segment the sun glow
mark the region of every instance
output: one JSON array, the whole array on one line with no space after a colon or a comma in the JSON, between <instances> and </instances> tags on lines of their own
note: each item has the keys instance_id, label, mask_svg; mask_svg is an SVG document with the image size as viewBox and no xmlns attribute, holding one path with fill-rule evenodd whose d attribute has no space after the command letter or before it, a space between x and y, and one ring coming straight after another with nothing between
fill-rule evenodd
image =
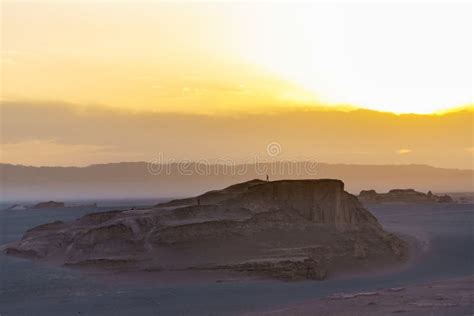
<instances>
[{"instance_id":1,"label":"sun glow","mask_svg":"<svg viewBox=\"0 0 474 316\"><path fill-rule=\"evenodd\" d=\"M324 103L349 104L362 107L397 113L431 113L452 107L472 103L472 11L461 5L431 4L391 4L382 4L336 5L323 5L281 6L261 14L256 10L252 20L246 22L254 26L253 41L244 46L251 48L244 52L245 57L298 84L315 94L318 100Z\"/></svg>"},{"instance_id":2,"label":"sun glow","mask_svg":"<svg viewBox=\"0 0 474 316\"><path fill-rule=\"evenodd\" d=\"M218 4L152 3L147 4L92 2L66 4L54 3L29 4L9 2L2 6L2 100L46 100L105 105L139 110L196 113L267 111L273 108L303 105L334 106L341 104L397 113L432 113L472 103L472 4L341 4L315 3L311 4L269 3Z\"/></svg>"}]
</instances>

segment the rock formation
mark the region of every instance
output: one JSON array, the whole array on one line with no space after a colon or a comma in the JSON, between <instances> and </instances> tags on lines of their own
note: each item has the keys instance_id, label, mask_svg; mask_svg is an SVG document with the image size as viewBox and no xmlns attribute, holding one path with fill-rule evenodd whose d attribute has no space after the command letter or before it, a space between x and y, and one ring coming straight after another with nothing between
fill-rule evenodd
<instances>
[{"instance_id":1,"label":"rock formation","mask_svg":"<svg viewBox=\"0 0 474 316\"><path fill-rule=\"evenodd\" d=\"M196 197L168 202L146 210L114 211L88 214L72 222L64 223L59 221L38 226L27 231L21 240L5 247L5 253L64 265L72 267L116 269L123 271L202 271L237 272L256 277L268 277L286 280L311 279L319 280L341 271L361 270L373 265L395 264L403 260L407 253L406 243L394 236L384 232L374 216L362 207L356 197L344 191L344 184L338 180L286 180L269 182L257 180L237 184L221 190L211 191Z\"/></svg>"},{"instance_id":2,"label":"rock formation","mask_svg":"<svg viewBox=\"0 0 474 316\"><path fill-rule=\"evenodd\" d=\"M25 210L29 208L23 205L18 204L14 204L4 209L6 211L10 211Z\"/></svg>"},{"instance_id":3,"label":"rock formation","mask_svg":"<svg viewBox=\"0 0 474 316\"><path fill-rule=\"evenodd\" d=\"M439 196L435 195L430 191L426 194L421 192L416 191L413 189L394 189L386 193L378 193L374 190L362 190L358 197L361 202L368 203L395 203L399 202L406 203L452 203L455 201L448 195Z\"/></svg>"},{"instance_id":4,"label":"rock formation","mask_svg":"<svg viewBox=\"0 0 474 316\"><path fill-rule=\"evenodd\" d=\"M38 209L62 208L95 208L97 207L97 203L84 204L73 204L67 205L63 202L47 201L49 202L42 202L32 205L23 205L15 204L9 207L4 209L6 211L12 211Z\"/></svg>"},{"instance_id":5,"label":"rock formation","mask_svg":"<svg viewBox=\"0 0 474 316\"><path fill-rule=\"evenodd\" d=\"M34 205L30 208L36 209L49 208L61 208L65 207L65 203L64 202L48 201L46 202L41 202Z\"/></svg>"}]
</instances>

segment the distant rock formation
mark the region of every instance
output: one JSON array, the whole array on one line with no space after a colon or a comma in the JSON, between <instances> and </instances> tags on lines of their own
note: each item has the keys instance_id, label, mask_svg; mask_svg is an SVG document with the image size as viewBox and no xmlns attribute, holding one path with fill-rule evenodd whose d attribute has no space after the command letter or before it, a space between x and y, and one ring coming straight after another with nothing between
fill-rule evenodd
<instances>
[{"instance_id":1,"label":"distant rock formation","mask_svg":"<svg viewBox=\"0 0 474 316\"><path fill-rule=\"evenodd\" d=\"M438 196L433 194L430 190L427 194L420 192L416 191L413 189L394 189L386 193L378 193L374 190L365 190L361 191L358 197L361 202L366 203L395 203L399 202L406 203L452 203L455 201L448 195Z\"/></svg>"},{"instance_id":2,"label":"distant rock formation","mask_svg":"<svg viewBox=\"0 0 474 316\"><path fill-rule=\"evenodd\" d=\"M61 208L65 207L65 203L64 202L48 201L46 202L41 202L34 205L30 208L36 209L51 208Z\"/></svg>"},{"instance_id":3,"label":"distant rock formation","mask_svg":"<svg viewBox=\"0 0 474 316\"><path fill-rule=\"evenodd\" d=\"M10 211L25 210L29 208L23 205L15 204L14 204L9 207L4 209L6 211Z\"/></svg>"},{"instance_id":4,"label":"distant rock formation","mask_svg":"<svg viewBox=\"0 0 474 316\"><path fill-rule=\"evenodd\" d=\"M20 241L12 243L4 249L7 254L49 261L71 267L111 269L125 271L185 271L195 273L202 271L218 271L222 273L241 273L253 277L267 277L285 280L313 279L319 280L341 271L366 269L370 265L397 264L407 257L407 244L395 236L385 232L371 213L364 209L356 197L344 191L344 183L338 180L285 180L269 182L254 180L234 185L222 190L211 191L196 197L172 201L144 210L114 211L88 214L73 222L65 223L59 221L39 226L28 230Z\"/></svg>"},{"instance_id":5,"label":"distant rock formation","mask_svg":"<svg viewBox=\"0 0 474 316\"><path fill-rule=\"evenodd\" d=\"M49 202L41 202L34 205L23 205L15 204L7 208L3 209L5 211L13 211L24 210L39 209L60 208L97 208L97 203L83 204L77 204L67 205L63 202L47 201Z\"/></svg>"}]
</instances>

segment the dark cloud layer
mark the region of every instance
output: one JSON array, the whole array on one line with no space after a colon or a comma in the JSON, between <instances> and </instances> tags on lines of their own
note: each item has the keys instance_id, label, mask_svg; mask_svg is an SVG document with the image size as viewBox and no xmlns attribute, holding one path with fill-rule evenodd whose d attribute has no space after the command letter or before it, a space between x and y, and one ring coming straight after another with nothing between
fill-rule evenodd
<instances>
[{"instance_id":1,"label":"dark cloud layer","mask_svg":"<svg viewBox=\"0 0 474 316\"><path fill-rule=\"evenodd\" d=\"M107 162L107 151L111 152L110 161L129 160L131 156L139 160L148 160L161 153L170 158L181 159L225 158L242 159L265 154L267 143L277 142L282 146L281 158L311 157L320 161L350 163L392 164L401 163L419 163L452 168L472 168L473 142L473 116L471 111L455 112L443 115L397 115L366 110L359 110L348 112L320 110L279 111L274 113L232 116L214 116L143 112L134 113L101 107L48 103L18 102L2 102L1 107L1 140L4 151L4 162L15 163L7 160L9 156L6 145L25 144L32 141L59 144L67 150L68 146L81 146L104 149L105 153L101 155L100 162L77 158L82 163ZM28 146L24 145L22 150L28 151ZM62 165L69 165L66 160ZM71 160L70 165L76 164Z\"/></svg>"}]
</instances>

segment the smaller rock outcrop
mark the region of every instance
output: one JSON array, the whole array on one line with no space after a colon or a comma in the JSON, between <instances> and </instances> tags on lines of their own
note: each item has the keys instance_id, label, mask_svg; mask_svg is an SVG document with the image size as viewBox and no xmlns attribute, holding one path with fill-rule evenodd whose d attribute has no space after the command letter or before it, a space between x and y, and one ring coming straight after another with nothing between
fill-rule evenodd
<instances>
[{"instance_id":1,"label":"smaller rock outcrop","mask_svg":"<svg viewBox=\"0 0 474 316\"><path fill-rule=\"evenodd\" d=\"M48 201L46 202L41 202L34 205L30 208L36 209L51 208L61 208L65 207L65 203L64 202Z\"/></svg>"},{"instance_id":2,"label":"smaller rock outcrop","mask_svg":"<svg viewBox=\"0 0 474 316\"><path fill-rule=\"evenodd\" d=\"M11 206L4 209L6 211L13 211L24 210L28 209L28 207L23 205L18 204L15 204L11 205Z\"/></svg>"},{"instance_id":3,"label":"smaller rock outcrop","mask_svg":"<svg viewBox=\"0 0 474 316\"><path fill-rule=\"evenodd\" d=\"M63 202L49 201L45 202L41 202L33 205L25 205L15 204L3 210L8 211L28 210L35 209L40 209L61 208L98 208L97 203L85 204L75 204L67 205Z\"/></svg>"},{"instance_id":4,"label":"smaller rock outcrop","mask_svg":"<svg viewBox=\"0 0 474 316\"><path fill-rule=\"evenodd\" d=\"M455 201L448 195L441 195L443 196L434 195L430 190L427 194L420 192L416 191L413 189L394 189L386 193L378 193L374 190L362 190L359 195L358 198L361 202L366 203L452 203Z\"/></svg>"}]
</instances>

